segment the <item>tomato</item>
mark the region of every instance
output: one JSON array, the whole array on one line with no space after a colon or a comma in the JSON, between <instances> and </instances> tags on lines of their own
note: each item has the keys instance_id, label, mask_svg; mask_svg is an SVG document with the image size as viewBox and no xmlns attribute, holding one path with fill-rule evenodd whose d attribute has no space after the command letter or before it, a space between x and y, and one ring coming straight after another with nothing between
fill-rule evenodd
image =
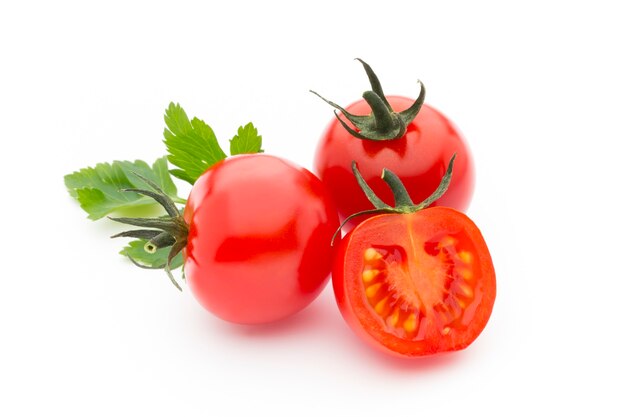
<instances>
[{"instance_id":1,"label":"tomato","mask_svg":"<svg viewBox=\"0 0 626 417\"><path fill-rule=\"evenodd\" d=\"M455 174L447 193L432 206L445 206L464 211L468 208L474 190L474 164L468 145L459 131L449 119L436 109L423 103L414 118L406 123L405 130L400 130L401 136L395 139L369 139L355 137L342 123L351 129L354 124L347 120L344 111L357 117L373 114L372 105L379 104L379 112L388 113L395 117L415 104L415 100L401 96L385 96L375 75L369 66L362 61L374 89L363 95L366 99L360 100L343 109L333 103L328 103L341 110L329 125L319 141L314 161L314 170L331 193L342 219L353 213L365 210L371 206L355 181L350 168L352 160L357 162L364 178L376 193L388 204L393 201L391 192L385 186L379 175L383 167L392 170L399 176L413 198L420 201L432 193L444 173L446 164L453 154L457 155ZM375 127L368 134L377 135ZM373 101L372 96L376 93L379 98ZM423 90L418 99L423 101ZM364 133L354 128L356 134ZM353 226L358 222L352 221L349 225ZM386 103L379 97L384 97Z\"/></svg>"},{"instance_id":2,"label":"tomato","mask_svg":"<svg viewBox=\"0 0 626 417\"><path fill-rule=\"evenodd\" d=\"M367 219L350 231L340 242L333 270L333 287L338 305L343 316L352 329L368 342L384 351L399 355L413 357L463 349L475 340L484 328L490 316L496 295L495 272L488 248L478 228L465 214L449 208L433 207L407 214L381 214Z\"/></svg>"},{"instance_id":3,"label":"tomato","mask_svg":"<svg viewBox=\"0 0 626 417\"><path fill-rule=\"evenodd\" d=\"M319 179L310 172L283 159L263 154L234 156L216 164L202 175L193 186L183 215L188 227L187 243L183 252L186 281L196 299L208 310L225 320L240 323L263 323L280 319L304 308L318 295L329 279L332 259L331 237L339 225L335 207Z\"/></svg>"},{"instance_id":4,"label":"tomato","mask_svg":"<svg viewBox=\"0 0 626 417\"><path fill-rule=\"evenodd\" d=\"M456 155L453 155L445 172L435 190L419 204L415 204L407 189L397 174L385 168L380 177L392 193L394 206L389 205L378 196L364 179L355 162L352 163L352 171L359 186L374 208L350 216L345 221L366 214L372 215L354 228L341 240L333 269L333 286L339 308L348 324L362 338L385 351L404 356L422 356L465 348L482 332L489 318L494 304L496 292L495 272L488 248L477 226L464 214L454 209L445 207L432 207L432 203L443 196L451 183Z\"/></svg>"}]
</instances>

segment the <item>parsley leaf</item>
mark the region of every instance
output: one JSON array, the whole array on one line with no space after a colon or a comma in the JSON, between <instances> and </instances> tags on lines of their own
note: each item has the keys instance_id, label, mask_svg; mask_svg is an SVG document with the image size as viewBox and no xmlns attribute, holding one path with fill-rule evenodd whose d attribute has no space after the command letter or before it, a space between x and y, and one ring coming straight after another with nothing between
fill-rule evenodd
<instances>
[{"instance_id":1,"label":"parsley leaf","mask_svg":"<svg viewBox=\"0 0 626 417\"><path fill-rule=\"evenodd\" d=\"M138 239L129 242L119 253L122 255L127 256L142 265L149 268L160 268L167 263L167 258L171 248L167 247L157 249L155 253L150 253L144 250L144 247L147 241L143 239ZM183 263L182 252L174 257L170 266L172 270L182 266Z\"/></svg>"},{"instance_id":2,"label":"parsley leaf","mask_svg":"<svg viewBox=\"0 0 626 417\"><path fill-rule=\"evenodd\" d=\"M238 128L238 133L230 141L230 154L233 155L264 152L261 148L262 144L262 136L259 135L257 130L252 123L249 123L244 126Z\"/></svg>"},{"instance_id":3,"label":"parsley leaf","mask_svg":"<svg viewBox=\"0 0 626 417\"><path fill-rule=\"evenodd\" d=\"M194 118L190 121L185 112L179 104L171 103L166 110L164 119L167 127L164 131L164 142L167 148L169 162L180 168L170 171L173 176L193 184L204 171L216 163L226 158L226 154L221 148L212 129L202 120Z\"/></svg>"},{"instance_id":4,"label":"parsley leaf","mask_svg":"<svg viewBox=\"0 0 626 417\"><path fill-rule=\"evenodd\" d=\"M177 202L183 202L176 196L177 189L169 174L166 156L156 160L151 167L145 162L140 160L132 161L115 161L111 163L99 163L94 168L88 167L65 176L64 181L70 195L80 203L81 208L87 212L90 219L96 220L121 209L143 206L158 206L157 202L150 198L136 193L121 191L128 188L145 188L145 184L135 173L139 174L153 181L168 195Z\"/></svg>"}]
</instances>

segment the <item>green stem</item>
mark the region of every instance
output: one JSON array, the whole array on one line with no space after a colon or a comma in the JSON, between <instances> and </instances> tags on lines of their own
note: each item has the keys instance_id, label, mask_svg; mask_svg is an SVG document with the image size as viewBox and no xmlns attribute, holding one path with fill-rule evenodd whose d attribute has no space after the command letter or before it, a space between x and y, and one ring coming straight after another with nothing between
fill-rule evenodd
<instances>
[{"instance_id":1,"label":"green stem","mask_svg":"<svg viewBox=\"0 0 626 417\"><path fill-rule=\"evenodd\" d=\"M434 202L440 198L447 190L449 186L452 176L452 172L456 156L456 152L451 158L446 171L439 185L435 191L427 198L415 207L415 211L425 208L429 206Z\"/></svg>"},{"instance_id":2,"label":"green stem","mask_svg":"<svg viewBox=\"0 0 626 417\"><path fill-rule=\"evenodd\" d=\"M374 119L376 128L382 131L387 131L394 128L394 119L391 111L381 97L373 91L366 91L362 96L372 109L372 115Z\"/></svg>"},{"instance_id":3,"label":"green stem","mask_svg":"<svg viewBox=\"0 0 626 417\"><path fill-rule=\"evenodd\" d=\"M362 176L358 169L356 161L352 161L352 171L361 189L364 193L368 199L376 209L387 208L391 207L385 203L379 198L367 183Z\"/></svg>"},{"instance_id":4,"label":"green stem","mask_svg":"<svg viewBox=\"0 0 626 417\"><path fill-rule=\"evenodd\" d=\"M392 191L394 196L395 207L400 207L405 206L407 207L414 206L414 204L404 185L398 176L394 173L384 167L382 175L382 178L388 185Z\"/></svg>"},{"instance_id":5,"label":"green stem","mask_svg":"<svg viewBox=\"0 0 626 417\"><path fill-rule=\"evenodd\" d=\"M148 253L153 254L160 248L171 247L165 264L157 267L164 270L175 287L181 291L181 287L174 278L171 272L171 265L174 257L186 247L189 228L175 202L186 204L186 200L177 197L175 201L161 190L157 184L140 175L136 174L150 186L153 190L133 189L127 189L123 191L133 192L153 198L166 210L168 216L153 218L131 218L127 217L115 218L108 217L113 221L143 228L138 230L132 230L119 233L111 237L131 237L149 240L144 244L144 250ZM144 267L131 257L129 257L134 264Z\"/></svg>"},{"instance_id":6,"label":"green stem","mask_svg":"<svg viewBox=\"0 0 626 417\"><path fill-rule=\"evenodd\" d=\"M171 246L176 243L176 238L169 233L164 231L160 233L151 239L145 244L144 249L147 252L152 254L156 252L158 249Z\"/></svg>"},{"instance_id":7,"label":"green stem","mask_svg":"<svg viewBox=\"0 0 626 417\"><path fill-rule=\"evenodd\" d=\"M366 91L363 95L364 100L368 103L372 110L371 114L366 116L358 116L350 113L340 106L311 91L327 103L341 112L344 116L354 127L350 126L335 113L342 126L354 137L366 140L391 140L398 139L404 136L410 123L414 120L422 106L425 96L425 87L418 81L421 87L420 94L413 104L409 108L395 113L384 94L380 81L369 65L362 60L357 58L365 70L371 85L371 91Z\"/></svg>"},{"instance_id":8,"label":"green stem","mask_svg":"<svg viewBox=\"0 0 626 417\"><path fill-rule=\"evenodd\" d=\"M394 196L395 204L393 207L386 204L378 197L364 179L359 171L355 161L352 162L352 170L360 187L370 202L374 205L374 209L367 210L355 213L345 218L331 239L331 245L333 245L336 237L347 222L356 217L364 215L383 214L387 213L402 214L408 214L413 213L428 207L445 193L450 183L456 154L454 154L451 158L446 171L437 189L427 198L419 204L414 204L409 195L404 185L397 175L390 170L384 168L382 174L382 178L390 188Z\"/></svg>"},{"instance_id":9,"label":"green stem","mask_svg":"<svg viewBox=\"0 0 626 417\"><path fill-rule=\"evenodd\" d=\"M363 66L373 91L375 93L383 100L388 110L392 111L391 106L386 99L383 91L382 86L378 78L370 66L360 58L356 58Z\"/></svg>"}]
</instances>

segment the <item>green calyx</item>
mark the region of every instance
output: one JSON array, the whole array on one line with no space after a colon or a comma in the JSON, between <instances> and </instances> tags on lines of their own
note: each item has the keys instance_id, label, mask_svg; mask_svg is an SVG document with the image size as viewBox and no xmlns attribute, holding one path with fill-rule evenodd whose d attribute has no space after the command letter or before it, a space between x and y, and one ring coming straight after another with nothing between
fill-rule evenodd
<instances>
[{"instance_id":1,"label":"green calyx","mask_svg":"<svg viewBox=\"0 0 626 417\"><path fill-rule=\"evenodd\" d=\"M348 216L342 223L333 236L332 241L333 243L336 236L345 224L352 219L361 215L388 214L410 214L426 208L442 196L448 189L452 176L452 172L456 155L455 153L451 158L446 171L439 185L433 193L419 204L415 204L410 197L404 185L398 176L387 168L383 169L381 177L391 189L394 199L394 205L390 206L380 199L366 182L359 171L355 161L352 162L352 170L359 185L368 199L373 204L374 209L362 211Z\"/></svg>"},{"instance_id":2,"label":"green calyx","mask_svg":"<svg viewBox=\"0 0 626 417\"><path fill-rule=\"evenodd\" d=\"M344 128L353 136L360 139L379 140L391 140L400 138L407 132L407 127L416 117L424 102L425 96L425 87L418 79L418 83L421 87L419 96L409 108L400 112L395 112L387 100L377 77L369 65L362 60L357 58L366 71L372 89L363 93L363 97L372 109L372 113L367 116L353 115L337 104L326 99L314 91L310 91L336 109L335 115ZM342 113L345 118L353 124L355 128L350 127L339 115L337 110Z\"/></svg>"},{"instance_id":3,"label":"green calyx","mask_svg":"<svg viewBox=\"0 0 626 417\"><path fill-rule=\"evenodd\" d=\"M170 197L162 191L156 183L136 173L134 174L141 178L152 190L138 189L134 188L120 190L126 192L134 192L152 198L166 210L167 216L155 218L139 218L121 217L117 218L109 217L113 221L143 228L121 232L111 238L128 237L148 240L143 249L150 254L155 253L158 249L171 247L165 264L156 266L146 266L138 262L130 256L127 256L136 266L147 269L164 269L174 286L181 291L183 290L173 276L171 269L173 259L186 247L189 230L188 226L176 205Z\"/></svg>"}]
</instances>

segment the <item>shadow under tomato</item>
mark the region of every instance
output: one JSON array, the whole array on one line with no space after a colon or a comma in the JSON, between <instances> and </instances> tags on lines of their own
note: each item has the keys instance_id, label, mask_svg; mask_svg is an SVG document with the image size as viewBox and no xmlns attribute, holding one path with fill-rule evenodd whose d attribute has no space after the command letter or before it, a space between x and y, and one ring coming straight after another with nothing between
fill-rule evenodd
<instances>
[{"instance_id":1,"label":"shadow under tomato","mask_svg":"<svg viewBox=\"0 0 626 417\"><path fill-rule=\"evenodd\" d=\"M211 317L211 327L220 332L222 336L241 340L246 342L276 339L301 339L306 340L312 338L325 341L321 344L320 356L330 354L323 346L330 344L334 360L355 362L362 366L372 368L382 368L393 373L408 374L421 374L442 371L458 365L469 358L466 351L443 353L431 356L413 358L396 356L378 350L359 339L349 328L343 320L332 298L332 290L327 289L313 303L301 311L289 317L272 323L249 325L231 323ZM326 359L321 360L327 364Z\"/></svg>"},{"instance_id":2,"label":"shadow under tomato","mask_svg":"<svg viewBox=\"0 0 626 417\"><path fill-rule=\"evenodd\" d=\"M406 357L385 352L374 347L364 342L358 337L345 325L341 343L337 340L339 346L349 352L350 360L361 362L371 367L384 368L395 372L404 373L416 373L433 372L456 366L468 358L466 352L462 351L441 353L429 356L419 357Z\"/></svg>"},{"instance_id":3,"label":"shadow under tomato","mask_svg":"<svg viewBox=\"0 0 626 417\"><path fill-rule=\"evenodd\" d=\"M381 352L374 352L372 353L379 356L379 362L384 366L399 372L417 372L432 371L450 367L463 360L463 352L454 352L442 353L430 356L422 357L407 358L394 356Z\"/></svg>"},{"instance_id":4,"label":"shadow under tomato","mask_svg":"<svg viewBox=\"0 0 626 417\"><path fill-rule=\"evenodd\" d=\"M271 323L246 325L248 324L238 324L221 321L220 326L224 332L235 336L249 338L272 338L297 337L301 335L332 333L332 324L337 318L333 316L340 315L335 306L318 297L309 305L299 312L283 319Z\"/></svg>"}]
</instances>

